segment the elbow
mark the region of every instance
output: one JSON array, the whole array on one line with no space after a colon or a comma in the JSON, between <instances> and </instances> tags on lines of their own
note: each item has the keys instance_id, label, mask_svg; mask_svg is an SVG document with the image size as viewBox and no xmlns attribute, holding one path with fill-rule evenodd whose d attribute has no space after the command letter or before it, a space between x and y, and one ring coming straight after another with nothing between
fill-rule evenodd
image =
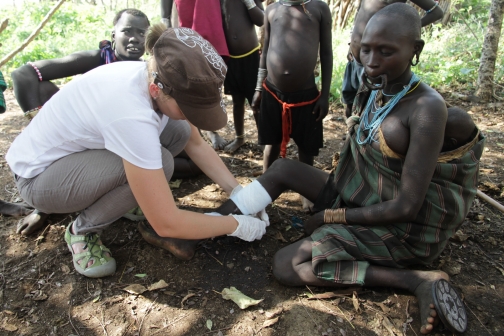
<instances>
[{"instance_id":1,"label":"elbow","mask_svg":"<svg viewBox=\"0 0 504 336\"><path fill-rule=\"evenodd\" d=\"M397 212L399 215L398 221L401 222L410 222L415 220L418 215L419 212L422 204L417 204L410 202L406 203L400 204L399 208Z\"/></svg>"}]
</instances>

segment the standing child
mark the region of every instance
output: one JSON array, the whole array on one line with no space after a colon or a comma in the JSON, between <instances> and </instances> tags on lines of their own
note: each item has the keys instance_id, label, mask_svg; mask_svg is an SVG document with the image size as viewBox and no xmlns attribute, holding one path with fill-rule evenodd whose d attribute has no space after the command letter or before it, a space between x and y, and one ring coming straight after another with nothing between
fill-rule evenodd
<instances>
[{"instance_id":1,"label":"standing child","mask_svg":"<svg viewBox=\"0 0 504 336\"><path fill-rule=\"evenodd\" d=\"M223 149L228 152L234 152L245 143L244 132L244 128L245 98L251 105L255 91L255 87L260 58L260 44L255 30L255 26L262 26L264 21L264 14L262 5L260 0L244 0L240 1L230 0L222 0L222 9L224 29L226 40L230 55L228 62L228 70L224 85L224 89L225 93L232 96L233 106L233 116L236 136L234 140Z\"/></svg>"},{"instance_id":2,"label":"standing child","mask_svg":"<svg viewBox=\"0 0 504 336\"><path fill-rule=\"evenodd\" d=\"M292 136L298 147L299 161L311 165L323 144L323 132L322 121L328 112L328 100L332 72L331 13L326 3L318 0L282 0L267 7L265 15L265 29L264 48L261 58L257 84L252 106L258 122L259 144L264 145L263 172L280 156L285 157L287 143ZM322 83L321 93L317 90L314 74L319 48L321 65Z\"/></svg>"}]
</instances>

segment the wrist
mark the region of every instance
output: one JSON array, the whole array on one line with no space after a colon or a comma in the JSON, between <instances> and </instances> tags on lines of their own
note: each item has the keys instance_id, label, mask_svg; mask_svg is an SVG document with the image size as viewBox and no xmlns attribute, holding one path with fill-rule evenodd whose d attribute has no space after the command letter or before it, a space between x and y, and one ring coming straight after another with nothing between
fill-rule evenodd
<instances>
[{"instance_id":1,"label":"wrist","mask_svg":"<svg viewBox=\"0 0 504 336\"><path fill-rule=\"evenodd\" d=\"M254 0L242 0L242 1L247 8L247 10L250 10L254 8L255 6L256 8L256 4Z\"/></svg>"},{"instance_id":2,"label":"wrist","mask_svg":"<svg viewBox=\"0 0 504 336\"><path fill-rule=\"evenodd\" d=\"M258 91L262 91L263 89L263 83L267 76L268 71L266 70L268 69L260 68L258 70L258 74L256 86L255 90Z\"/></svg>"}]
</instances>

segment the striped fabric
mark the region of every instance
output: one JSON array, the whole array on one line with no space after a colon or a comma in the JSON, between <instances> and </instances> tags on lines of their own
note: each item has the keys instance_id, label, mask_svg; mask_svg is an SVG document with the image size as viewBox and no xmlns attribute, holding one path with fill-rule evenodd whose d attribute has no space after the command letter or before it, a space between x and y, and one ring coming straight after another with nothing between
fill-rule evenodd
<instances>
[{"instance_id":1,"label":"striped fabric","mask_svg":"<svg viewBox=\"0 0 504 336\"><path fill-rule=\"evenodd\" d=\"M3 92L6 90L7 86L2 73L0 71L0 113L4 113L6 110L6 104Z\"/></svg>"},{"instance_id":2,"label":"striped fabric","mask_svg":"<svg viewBox=\"0 0 504 336\"><path fill-rule=\"evenodd\" d=\"M365 270L369 264L400 268L415 264L428 264L438 257L446 245L449 238L455 233L466 217L476 193L478 178L479 162L484 146L484 137L480 135L480 140L462 158L446 163L438 163L420 211L413 222L393 224L385 226L368 226L331 224L321 227L312 235L313 245L312 251L313 271L319 278L345 284L364 284ZM332 209L343 207L352 208L368 206L394 199L398 194L403 163L402 159L387 157L374 149L369 145L359 145L356 140L356 128L360 125L355 125L350 131L350 135L342 150L339 163L336 169L331 175L325 188L334 191L331 199L325 201L326 207ZM358 112L368 92L365 90L358 93L355 103Z\"/></svg>"},{"instance_id":3,"label":"striped fabric","mask_svg":"<svg viewBox=\"0 0 504 336\"><path fill-rule=\"evenodd\" d=\"M100 65L103 65L112 63L117 61L117 57L116 57L114 49L112 48L112 44L110 41L106 40L102 40L99 44L100 54Z\"/></svg>"}]
</instances>

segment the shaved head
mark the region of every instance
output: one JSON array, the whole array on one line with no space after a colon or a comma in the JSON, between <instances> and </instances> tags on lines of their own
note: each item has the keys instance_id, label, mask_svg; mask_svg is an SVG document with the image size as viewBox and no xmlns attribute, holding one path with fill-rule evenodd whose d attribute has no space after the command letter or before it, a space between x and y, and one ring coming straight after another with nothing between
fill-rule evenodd
<instances>
[{"instance_id":1,"label":"shaved head","mask_svg":"<svg viewBox=\"0 0 504 336\"><path fill-rule=\"evenodd\" d=\"M417 11L412 6L402 3L394 3L382 9L372 16L367 25L378 25L386 23L394 27L394 29L400 30L402 33L414 40L420 39L421 33L421 19Z\"/></svg>"}]
</instances>

